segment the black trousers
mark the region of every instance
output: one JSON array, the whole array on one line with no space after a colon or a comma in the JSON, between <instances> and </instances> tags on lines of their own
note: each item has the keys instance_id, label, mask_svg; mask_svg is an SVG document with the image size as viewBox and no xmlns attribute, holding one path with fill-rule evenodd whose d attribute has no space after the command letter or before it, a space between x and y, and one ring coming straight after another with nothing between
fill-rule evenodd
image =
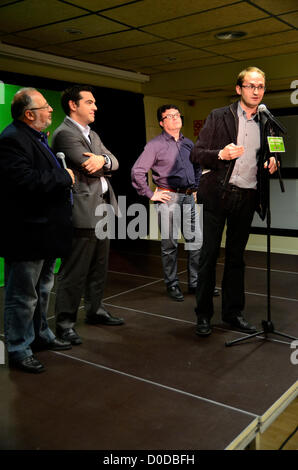
<instances>
[{"instance_id":1,"label":"black trousers","mask_svg":"<svg viewBox=\"0 0 298 470\"><path fill-rule=\"evenodd\" d=\"M100 240L96 237L94 229L77 229L74 234L71 253L68 257L62 260L60 269L57 278L57 287L55 308L56 318L56 325L62 329L74 327L77 319L77 315L82 296L84 298L84 303L86 317L106 312L102 302L107 274L109 254L109 246L110 242L108 238Z\"/></svg>"},{"instance_id":2,"label":"black trousers","mask_svg":"<svg viewBox=\"0 0 298 470\"><path fill-rule=\"evenodd\" d=\"M196 310L197 316L209 319L213 316L214 311L213 302L213 295L216 279L216 265L225 224L227 224L225 251L225 260L222 284L222 319L228 321L244 310L245 305L244 282L244 273L245 269L244 254L254 213L256 208L257 194L256 190L243 190L234 188L234 190L226 191L217 208L213 210L203 207L203 245L201 249L198 272L198 282L196 295L197 305Z\"/></svg>"}]
</instances>

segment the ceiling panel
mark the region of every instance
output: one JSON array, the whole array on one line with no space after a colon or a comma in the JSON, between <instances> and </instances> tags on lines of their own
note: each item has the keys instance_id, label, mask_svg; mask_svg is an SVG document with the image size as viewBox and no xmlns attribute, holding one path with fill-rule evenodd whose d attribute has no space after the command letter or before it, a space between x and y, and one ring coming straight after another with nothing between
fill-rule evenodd
<instances>
[{"instance_id":1,"label":"ceiling panel","mask_svg":"<svg viewBox=\"0 0 298 470\"><path fill-rule=\"evenodd\" d=\"M157 66L160 71L166 71L168 72L180 70L184 70L185 69L190 70L194 68L206 67L207 66L219 64L229 62L231 62L231 59L225 57L217 56L212 56L214 57L202 58L189 61L175 62L161 65Z\"/></svg>"},{"instance_id":2,"label":"ceiling panel","mask_svg":"<svg viewBox=\"0 0 298 470\"><path fill-rule=\"evenodd\" d=\"M87 60L91 59L104 64L111 62L119 61L128 59L132 59L142 57L147 57L153 55L163 54L167 55L183 50L190 50L187 46L178 44L174 42L166 41L160 41L157 43L151 43L147 45L128 47L115 50L85 55L85 59ZM82 58L84 56L79 54L78 58Z\"/></svg>"},{"instance_id":3,"label":"ceiling panel","mask_svg":"<svg viewBox=\"0 0 298 470\"><path fill-rule=\"evenodd\" d=\"M128 65L128 68L137 68L140 66L154 66L163 65L170 62L174 61L178 61L193 60L209 57L213 54L207 52L196 50L188 50L190 51L185 51L174 53L176 54L168 55L163 54L161 55L156 55L128 60L123 61ZM122 60L117 63L123 62Z\"/></svg>"},{"instance_id":4,"label":"ceiling panel","mask_svg":"<svg viewBox=\"0 0 298 470\"><path fill-rule=\"evenodd\" d=\"M39 51L48 53L60 56L62 55L61 52L63 49L63 57L72 58L78 53L77 46L76 48L75 43L72 43L61 46L61 44L46 44L39 43L38 49Z\"/></svg>"},{"instance_id":5,"label":"ceiling panel","mask_svg":"<svg viewBox=\"0 0 298 470\"><path fill-rule=\"evenodd\" d=\"M239 26L231 28L231 30L238 31L240 30L246 33L246 37L242 40L246 40L252 37L264 35L274 33L281 31L288 30L290 26L288 26L274 18L266 18L268 19L258 20L253 22L242 24ZM184 44L190 45L196 47L205 47L213 44L222 45L229 47L231 44L235 44L239 41L236 40L232 41L224 41L220 40L215 37L216 34L222 31L222 29L219 29L211 31L184 37L179 39L179 43Z\"/></svg>"},{"instance_id":6,"label":"ceiling panel","mask_svg":"<svg viewBox=\"0 0 298 470\"><path fill-rule=\"evenodd\" d=\"M280 33L276 33L272 35L264 35L250 39L244 39L235 41L232 43L225 44L221 44L214 46L209 46L204 49L206 50L218 54L233 55L233 52L259 49L265 47L274 48L278 45L288 43L294 43L295 41L298 46L298 31L294 30L289 31Z\"/></svg>"},{"instance_id":7,"label":"ceiling panel","mask_svg":"<svg viewBox=\"0 0 298 470\"><path fill-rule=\"evenodd\" d=\"M221 7L223 3L222 0L169 0L145 0L138 3L132 3L128 5L105 12L105 16L137 27L154 23L158 23L169 20L174 18L181 17L207 10L217 7ZM226 4L235 3L231 0L226 2ZM158 25L156 29L158 30Z\"/></svg>"},{"instance_id":8,"label":"ceiling panel","mask_svg":"<svg viewBox=\"0 0 298 470\"><path fill-rule=\"evenodd\" d=\"M6 44L115 68L151 75L151 80L145 88L156 96L168 96L179 99L192 99L197 96L203 99L214 95L231 97L234 89L234 71L245 64L262 66L266 62L274 77L281 76L284 80L273 80L273 93L289 87L289 83L298 77L297 44L298 0L49 0L0 0L0 16L1 20L0 49ZM247 34L243 39L219 41L214 35L223 31L242 31ZM221 80L221 71L226 75L224 81L226 88L211 85ZM171 81L164 80L170 72ZM218 78L213 76L218 71ZM209 69L212 65L212 76Z\"/></svg>"},{"instance_id":9,"label":"ceiling panel","mask_svg":"<svg viewBox=\"0 0 298 470\"><path fill-rule=\"evenodd\" d=\"M69 0L71 1L65 0L68 2L66 3L71 3L79 7L87 9L94 12L97 11L105 10L119 6L129 3L130 3L131 0ZM65 1L63 0L59 0L63 2ZM140 0L135 0L138 1L142 1Z\"/></svg>"},{"instance_id":10,"label":"ceiling panel","mask_svg":"<svg viewBox=\"0 0 298 470\"><path fill-rule=\"evenodd\" d=\"M59 21L83 15L85 12L79 8L62 3L57 0L52 0L45 3L43 0L27 0L25 1L11 4L0 8L1 28L7 32L15 32L20 30L27 29L41 25L48 24L52 22Z\"/></svg>"},{"instance_id":11,"label":"ceiling panel","mask_svg":"<svg viewBox=\"0 0 298 470\"><path fill-rule=\"evenodd\" d=\"M89 15L80 18L62 22L40 28L35 29L34 33L39 39L45 43L52 44L66 42L71 40L103 35L127 29L126 27L111 21L107 20L96 15ZM23 37L32 37L32 31L21 32Z\"/></svg>"},{"instance_id":12,"label":"ceiling panel","mask_svg":"<svg viewBox=\"0 0 298 470\"><path fill-rule=\"evenodd\" d=\"M285 21L294 27L298 28L298 11L288 14L281 15L280 18L281 19Z\"/></svg>"},{"instance_id":13,"label":"ceiling panel","mask_svg":"<svg viewBox=\"0 0 298 470\"><path fill-rule=\"evenodd\" d=\"M252 3L276 15L287 12L296 10L297 8L297 0L252 0L251 4Z\"/></svg>"},{"instance_id":14,"label":"ceiling panel","mask_svg":"<svg viewBox=\"0 0 298 470\"><path fill-rule=\"evenodd\" d=\"M156 38L150 35L140 31L134 30L126 31L121 33L117 33L101 37L99 37L83 40L78 40L72 43L72 47L77 51L77 54L94 52L110 50L133 46L152 42L156 42ZM67 47L70 47L70 43L66 43Z\"/></svg>"},{"instance_id":15,"label":"ceiling panel","mask_svg":"<svg viewBox=\"0 0 298 470\"><path fill-rule=\"evenodd\" d=\"M266 48L262 48L232 53L231 52L230 56L238 60L248 59L252 59L260 57L266 57L268 54L268 47ZM290 54L298 51L298 43L283 45L278 45L271 48L270 56L273 56L285 54ZM278 62L276 64L278 67Z\"/></svg>"},{"instance_id":16,"label":"ceiling panel","mask_svg":"<svg viewBox=\"0 0 298 470\"><path fill-rule=\"evenodd\" d=\"M142 30L158 35L165 38L185 37L185 31L189 34L194 34L200 32L213 30L219 28L229 27L236 24L236 25L266 17L268 14L246 3L241 2L233 5L201 13L202 14L193 15L180 19L173 20L163 23L142 28Z\"/></svg>"},{"instance_id":17,"label":"ceiling panel","mask_svg":"<svg viewBox=\"0 0 298 470\"><path fill-rule=\"evenodd\" d=\"M31 49L35 49L36 45L36 41L34 39L30 38L23 38L22 36L14 34L0 34L0 42L7 43L7 44L21 47Z\"/></svg>"}]
</instances>

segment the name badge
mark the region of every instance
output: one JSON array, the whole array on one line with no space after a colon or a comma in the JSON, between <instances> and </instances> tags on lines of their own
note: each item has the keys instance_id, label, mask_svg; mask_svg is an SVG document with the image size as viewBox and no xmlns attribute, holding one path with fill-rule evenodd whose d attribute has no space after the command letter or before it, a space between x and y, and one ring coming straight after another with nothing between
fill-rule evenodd
<instances>
[{"instance_id":1,"label":"name badge","mask_svg":"<svg viewBox=\"0 0 298 470\"><path fill-rule=\"evenodd\" d=\"M273 153L276 152L285 152L285 147L283 137L276 137L268 136L267 138L269 147L269 151Z\"/></svg>"}]
</instances>

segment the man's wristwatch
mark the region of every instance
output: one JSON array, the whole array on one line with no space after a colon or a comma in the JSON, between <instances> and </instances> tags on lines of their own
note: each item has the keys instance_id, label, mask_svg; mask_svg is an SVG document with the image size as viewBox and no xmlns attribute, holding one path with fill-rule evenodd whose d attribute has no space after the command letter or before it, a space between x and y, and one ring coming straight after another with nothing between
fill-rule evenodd
<instances>
[{"instance_id":1,"label":"man's wristwatch","mask_svg":"<svg viewBox=\"0 0 298 470\"><path fill-rule=\"evenodd\" d=\"M103 154L104 160L105 160L105 164L110 164L110 158L105 154Z\"/></svg>"}]
</instances>

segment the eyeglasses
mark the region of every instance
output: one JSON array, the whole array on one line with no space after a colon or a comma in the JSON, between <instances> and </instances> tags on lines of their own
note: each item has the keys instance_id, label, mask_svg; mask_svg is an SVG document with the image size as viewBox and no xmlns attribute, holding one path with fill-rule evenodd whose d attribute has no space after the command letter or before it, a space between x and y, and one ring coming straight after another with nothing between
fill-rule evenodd
<instances>
[{"instance_id":1,"label":"eyeglasses","mask_svg":"<svg viewBox=\"0 0 298 470\"><path fill-rule=\"evenodd\" d=\"M46 105L40 107L28 108L28 110L34 110L47 109L51 108L51 105L47 103Z\"/></svg>"},{"instance_id":2,"label":"eyeglasses","mask_svg":"<svg viewBox=\"0 0 298 470\"><path fill-rule=\"evenodd\" d=\"M172 119L181 117L181 114L178 112L174 114L168 114L162 118L162 121L167 118L168 119L172 120Z\"/></svg>"},{"instance_id":3,"label":"eyeglasses","mask_svg":"<svg viewBox=\"0 0 298 470\"><path fill-rule=\"evenodd\" d=\"M258 90L259 91L265 91L266 89L264 85L254 86L256 85L250 84L248 85L241 85L242 88L246 88L252 91Z\"/></svg>"}]
</instances>

